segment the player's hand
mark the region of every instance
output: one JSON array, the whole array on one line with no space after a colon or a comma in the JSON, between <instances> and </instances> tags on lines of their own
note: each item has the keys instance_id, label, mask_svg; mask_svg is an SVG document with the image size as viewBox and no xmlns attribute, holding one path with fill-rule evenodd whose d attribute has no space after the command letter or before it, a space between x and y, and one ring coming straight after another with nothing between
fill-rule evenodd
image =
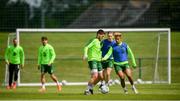
<instances>
[{"instance_id":1,"label":"player's hand","mask_svg":"<svg viewBox=\"0 0 180 101\"><path fill-rule=\"evenodd\" d=\"M20 67L22 70L24 68L24 64L21 64Z\"/></svg>"},{"instance_id":2,"label":"player's hand","mask_svg":"<svg viewBox=\"0 0 180 101\"><path fill-rule=\"evenodd\" d=\"M9 65L9 61L6 61L6 64Z\"/></svg>"},{"instance_id":3,"label":"player's hand","mask_svg":"<svg viewBox=\"0 0 180 101\"><path fill-rule=\"evenodd\" d=\"M20 64L22 65L19 65L20 71L23 72L24 72L24 65Z\"/></svg>"},{"instance_id":4,"label":"player's hand","mask_svg":"<svg viewBox=\"0 0 180 101\"><path fill-rule=\"evenodd\" d=\"M38 64L38 70L42 69L41 68L40 64L39 66Z\"/></svg>"},{"instance_id":5,"label":"player's hand","mask_svg":"<svg viewBox=\"0 0 180 101\"><path fill-rule=\"evenodd\" d=\"M48 66L51 66L52 64L53 63L49 63Z\"/></svg>"},{"instance_id":6,"label":"player's hand","mask_svg":"<svg viewBox=\"0 0 180 101\"><path fill-rule=\"evenodd\" d=\"M83 60L86 60L87 58L87 56L85 54L83 57Z\"/></svg>"},{"instance_id":7,"label":"player's hand","mask_svg":"<svg viewBox=\"0 0 180 101\"><path fill-rule=\"evenodd\" d=\"M21 67L24 68L24 64L22 64Z\"/></svg>"},{"instance_id":8,"label":"player's hand","mask_svg":"<svg viewBox=\"0 0 180 101\"><path fill-rule=\"evenodd\" d=\"M102 57L101 61L105 61L104 57L103 59Z\"/></svg>"}]
</instances>

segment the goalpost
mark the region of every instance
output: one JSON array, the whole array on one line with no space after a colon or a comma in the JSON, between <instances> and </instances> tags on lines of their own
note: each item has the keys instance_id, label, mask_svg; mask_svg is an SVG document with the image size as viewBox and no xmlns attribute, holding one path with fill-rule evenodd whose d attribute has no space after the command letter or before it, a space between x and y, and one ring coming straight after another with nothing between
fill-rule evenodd
<instances>
[{"instance_id":1,"label":"goalpost","mask_svg":"<svg viewBox=\"0 0 180 101\"><path fill-rule=\"evenodd\" d=\"M153 82L155 83L159 83L159 72L158 67L160 58L159 54L160 54L161 40L161 38L165 36L167 33L162 32L158 34L157 39L158 39L157 42L158 40L157 45L157 49L155 63L154 75L154 79Z\"/></svg>"},{"instance_id":2,"label":"goalpost","mask_svg":"<svg viewBox=\"0 0 180 101\"><path fill-rule=\"evenodd\" d=\"M32 78L34 74L36 78L40 78L38 74L30 71L30 68L35 68L37 57L34 56L38 55L36 53L39 46L41 36L46 36L50 37L49 43L53 45L57 54L57 58L55 64L62 65L67 68L60 67L61 71L54 73L60 75L61 80L66 80L68 81L67 85L86 85L88 80L88 69L86 63L82 63L81 57L82 49L85 44L90 38L92 36L94 37L98 29L16 29L16 35L18 42L22 45L25 51L25 56L26 58L25 62L25 66L28 70L23 72L19 78L18 86L38 86L40 85L39 81L33 82L35 81L25 80L27 79L26 75L32 76ZM170 28L122 28L124 29L118 28L103 28L104 31L122 32L125 40L132 49L135 55L137 64L139 68L133 70L134 76L133 74L134 80L139 79L143 81L134 83L166 83L171 84L171 35ZM70 72L72 69L75 73L74 72L75 77L67 73ZM113 79L117 78L114 72L112 72L112 77ZM46 83L46 85L56 85L53 83ZM78 70L80 71L75 71L74 67L75 68L82 68ZM30 61L30 63L26 64L26 61ZM35 43L31 43L32 40ZM25 43L29 45L27 47ZM34 46L35 48L37 50L34 50ZM75 65L78 64L78 66Z\"/></svg>"}]
</instances>

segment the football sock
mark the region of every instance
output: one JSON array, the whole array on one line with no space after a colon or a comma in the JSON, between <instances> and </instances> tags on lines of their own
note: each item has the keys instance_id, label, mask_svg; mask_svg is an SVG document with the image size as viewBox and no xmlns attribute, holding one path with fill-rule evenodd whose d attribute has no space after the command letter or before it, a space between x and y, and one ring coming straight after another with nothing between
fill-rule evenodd
<instances>
[{"instance_id":1,"label":"football sock","mask_svg":"<svg viewBox=\"0 0 180 101\"><path fill-rule=\"evenodd\" d=\"M45 84L42 84L42 88L45 89Z\"/></svg>"},{"instance_id":2,"label":"football sock","mask_svg":"<svg viewBox=\"0 0 180 101\"><path fill-rule=\"evenodd\" d=\"M93 89L93 85L92 84L88 84L87 89Z\"/></svg>"}]
</instances>

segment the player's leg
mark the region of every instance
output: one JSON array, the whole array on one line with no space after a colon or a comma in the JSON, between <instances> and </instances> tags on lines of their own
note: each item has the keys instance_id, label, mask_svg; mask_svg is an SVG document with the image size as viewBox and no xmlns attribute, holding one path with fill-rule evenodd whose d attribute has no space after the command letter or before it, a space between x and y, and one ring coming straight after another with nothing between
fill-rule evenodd
<instances>
[{"instance_id":1,"label":"player's leg","mask_svg":"<svg viewBox=\"0 0 180 101\"><path fill-rule=\"evenodd\" d=\"M101 70L102 71L98 71L98 79L95 81L101 81L103 84L104 78L103 71ZM97 82L94 83L97 84L99 82L95 83Z\"/></svg>"},{"instance_id":2,"label":"player's leg","mask_svg":"<svg viewBox=\"0 0 180 101\"><path fill-rule=\"evenodd\" d=\"M107 85L109 85L109 81L111 77L110 77L112 69L113 68L108 67L106 70L106 77L105 81Z\"/></svg>"},{"instance_id":3,"label":"player's leg","mask_svg":"<svg viewBox=\"0 0 180 101\"><path fill-rule=\"evenodd\" d=\"M57 78L53 73L54 72L53 67L53 65L49 66L48 66L47 70L48 68L48 73L49 73L52 80L56 83L58 91L62 91L60 90L62 89L60 84Z\"/></svg>"},{"instance_id":4,"label":"player's leg","mask_svg":"<svg viewBox=\"0 0 180 101\"><path fill-rule=\"evenodd\" d=\"M45 82L45 73L41 73L41 84L42 86L40 90L38 91L42 92L45 92L46 91Z\"/></svg>"},{"instance_id":5,"label":"player's leg","mask_svg":"<svg viewBox=\"0 0 180 101\"><path fill-rule=\"evenodd\" d=\"M54 74L51 74L50 76L55 83L56 83L58 91L61 91L62 88L57 78Z\"/></svg>"},{"instance_id":6,"label":"player's leg","mask_svg":"<svg viewBox=\"0 0 180 101\"><path fill-rule=\"evenodd\" d=\"M125 76L123 72L124 71L119 70L121 71L118 71L118 75L120 79L121 85L126 95L128 93L127 90L125 83Z\"/></svg>"},{"instance_id":7,"label":"player's leg","mask_svg":"<svg viewBox=\"0 0 180 101\"><path fill-rule=\"evenodd\" d=\"M106 76L105 80L107 85L109 85L109 81L111 77L109 76L111 76L111 72L113 67L113 60L109 60L108 63L108 65L106 69Z\"/></svg>"},{"instance_id":8,"label":"player's leg","mask_svg":"<svg viewBox=\"0 0 180 101\"><path fill-rule=\"evenodd\" d=\"M5 88L10 89L12 85L13 75L13 65L11 64L9 64L9 83L7 87Z\"/></svg>"},{"instance_id":9,"label":"player's leg","mask_svg":"<svg viewBox=\"0 0 180 101\"><path fill-rule=\"evenodd\" d=\"M40 77L42 86L41 89L38 91L43 92L47 91L46 90L45 83L46 79L45 81L45 75L47 71L46 66L47 65L41 65L41 79Z\"/></svg>"},{"instance_id":10,"label":"player's leg","mask_svg":"<svg viewBox=\"0 0 180 101\"><path fill-rule=\"evenodd\" d=\"M16 89L16 85L18 77L19 68L18 65L14 65L14 81L12 85L12 88L15 89Z\"/></svg>"},{"instance_id":11,"label":"player's leg","mask_svg":"<svg viewBox=\"0 0 180 101\"><path fill-rule=\"evenodd\" d=\"M106 83L107 75L107 69L105 68L103 68L103 74L104 80Z\"/></svg>"},{"instance_id":12,"label":"player's leg","mask_svg":"<svg viewBox=\"0 0 180 101\"><path fill-rule=\"evenodd\" d=\"M95 85L100 81L101 84L100 84L99 88L100 90L102 86L105 85L106 73L106 66L107 68L106 64L107 65L106 61L102 61L104 62L100 62L99 65L99 70L97 71L99 71L98 75L98 79L95 83ZM102 71L102 72L101 73L101 71Z\"/></svg>"},{"instance_id":13,"label":"player's leg","mask_svg":"<svg viewBox=\"0 0 180 101\"><path fill-rule=\"evenodd\" d=\"M98 62L98 66L97 64L98 68L98 75L100 82L101 80L101 84L100 89L104 84L105 86L105 79L106 73L105 75L106 70L105 72L106 68L106 65L105 67L106 63L103 67L103 65L102 62Z\"/></svg>"},{"instance_id":14,"label":"player's leg","mask_svg":"<svg viewBox=\"0 0 180 101\"><path fill-rule=\"evenodd\" d=\"M91 72L91 77L89 81L88 82L87 88L84 93L86 95L93 94L93 87L98 78L98 70L96 69L92 69Z\"/></svg>"},{"instance_id":15,"label":"player's leg","mask_svg":"<svg viewBox=\"0 0 180 101\"><path fill-rule=\"evenodd\" d=\"M97 65L97 61L90 61L88 62L91 74L91 77L89 81L88 82L87 88L84 93L86 95L93 94L93 87L95 82L98 78L98 72Z\"/></svg>"},{"instance_id":16,"label":"player's leg","mask_svg":"<svg viewBox=\"0 0 180 101\"><path fill-rule=\"evenodd\" d=\"M121 85L123 89L125 94L129 94L128 93L125 83L125 75L121 66L119 65L114 65L115 71L118 76L120 79Z\"/></svg>"},{"instance_id":17,"label":"player's leg","mask_svg":"<svg viewBox=\"0 0 180 101\"><path fill-rule=\"evenodd\" d=\"M124 72L125 72L126 76L127 76L129 81L132 86L132 89L136 95L138 92L134 84L132 76L132 70L130 68L126 68Z\"/></svg>"},{"instance_id":18,"label":"player's leg","mask_svg":"<svg viewBox=\"0 0 180 101\"><path fill-rule=\"evenodd\" d=\"M94 85L96 85L100 80L101 82L101 83L99 87L100 90L102 86L105 85L104 78L103 71L98 71L98 76L96 80L94 81Z\"/></svg>"},{"instance_id":19,"label":"player's leg","mask_svg":"<svg viewBox=\"0 0 180 101\"><path fill-rule=\"evenodd\" d=\"M134 84L132 76L132 72L130 68L126 68L124 71L126 75L127 76L129 81L131 85L135 85Z\"/></svg>"},{"instance_id":20,"label":"player's leg","mask_svg":"<svg viewBox=\"0 0 180 101\"><path fill-rule=\"evenodd\" d=\"M105 73L104 74L105 70L104 68L103 70L98 72L99 81L101 81L100 87L103 87L101 86L105 85L105 78L106 74ZM98 82L97 81L97 83L98 83Z\"/></svg>"}]
</instances>

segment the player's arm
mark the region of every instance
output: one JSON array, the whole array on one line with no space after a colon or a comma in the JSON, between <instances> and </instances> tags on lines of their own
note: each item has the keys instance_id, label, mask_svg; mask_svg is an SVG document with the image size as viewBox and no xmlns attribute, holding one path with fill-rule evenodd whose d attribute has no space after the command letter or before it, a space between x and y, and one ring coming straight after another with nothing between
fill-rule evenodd
<instances>
[{"instance_id":1,"label":"player's arm","mask_svg":"<svg viewBox=\"0 0 180 101\"><path fill-rule=\"evenodd\" d=\"M102 56L102 61L107 60L111 55L113 51L112 47L110 47L107 53L103 58Z\"/></svg>"},{"instance_id":2,"label":"player's arm","mask_svg":"<svg viewBox=\"0 0 180 101\"><path fill-rule=\"evenodd\" d=\"M101 49L104 45L104 40L102 40L100 44L101 44Z\"/></svg>"},{"instance_id":3,"label":"player's arm","mask_svg":"<svg viewBox=\"0 0 180 101\"><path fill-rule=\"evenodd\" d=\"M135 58L133 53L129 46L127 46L128 55L131 59L132 60L132 64L133 68L136 68L137 65L136 64Z\"/></svg>"},{"instance_id":4,"label":"player's arm","mask_svg":"<svg viewBox=\"0 0 180 101\"><path fill-rule=\"evenodd\" d=\"M41 54L41 46L38 50L38 70L40 70L41 63L42 59Z\"/></svg>"},{"instance_id":5,"label":"player's arm","mask_svg":"<svg viewBox=\"0 0 180 101\"><path fill-rule=\"evenodd\" d=\"M6 48L5 55L5 61L7 64L8 66L9 64L9 59L8 61L9 57L8 54L9 56L9 48L10 47Z\"/></svg>"},{"instance_id":6,"label":"player's arm","mask_svg":"<svg viewBox=\"0 0 180 101\"><path fill-rule=\"evenodd\" d=\"M95 40L91 41L84 47L84 53L83 60L85 60L88 56L88 49L94 45L94 41Z\"/></svg>"},{"instance_id":7,"label":"player's arm","mask_svg":"<svg viewBox=\"0 0 180 101\"><path fill-rule=\"evenodd\" d=\"M24 51L22 47L20 49L20 57L21 61L20 59L22 67L24 67L24 59L25 61Z\"/></svg>"},{"instance_id":8,"label":"player's arm","mask_svg":"<svg viewBox=\"0 0 180 101\"><path fill-rule=\"evenodd\" d=\"M53 47L50 47L50 50L51 58L49 62L49 65L51 65L55 59L56 55Z\"/></svg>"},{"instance_id":9,"label":"player's arm","mask_svg":"<svg viewBox=\"0 0 180 101\"><path fill-rule=\"evenodd\" d=\"M41 46L38 50L38 65L42 64L41 63Z\"/></svg>"}]
</instances>

